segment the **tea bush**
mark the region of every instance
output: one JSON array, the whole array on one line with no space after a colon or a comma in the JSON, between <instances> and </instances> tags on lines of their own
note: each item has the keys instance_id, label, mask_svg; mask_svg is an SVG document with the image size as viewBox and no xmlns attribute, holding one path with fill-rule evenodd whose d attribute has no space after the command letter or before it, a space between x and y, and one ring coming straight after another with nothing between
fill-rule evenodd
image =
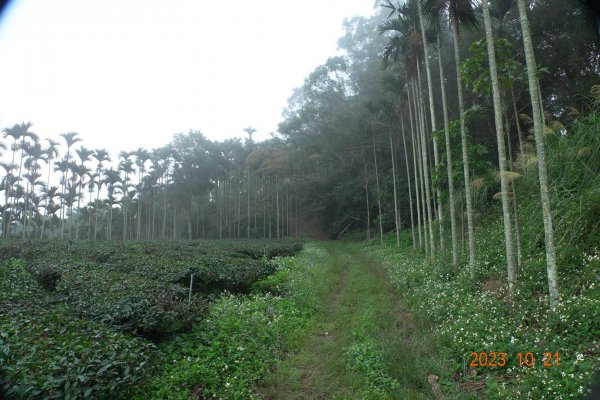
<instances>
[{"instance_id":1,"label":"tea bush","mask_svg":"<svg viewBox=\"0 0 600 400\"><path fill-rule=\"evenodd\" d=\"M159 338L165 335L190 326L201 314L204 309L204 303L196 298L193 303L188 303L187 290L180 285L170 284L123 273L108 271L101 268L71 268L64 273L57 287L58 291L64 294L68 303L83 316L111 325L118 328L127 330L153 338Z\"/></svg>"},{"instance_id":2,"label":"tea bush","mask_svg":"<svg viewBox=\"0 0 600 400\"><path fill-rule=\"evenodd\" d=\"M5 394L20 399L64 399L93 398L98 399L129 398L140 384L152 374L154 361L157 355L153 345L140 339L128 336L110 329L102 324L71 317L68 309L58 307L50 310L20 311L0 314L0 368L3 376Z\"/></svg>"},{"instance_id":3,"label":"tea bush","mask_svg":"<svg viewBox=\"0 0 600 400\"><path fill-rule=\"evenodd\" d=\"M11 260L0 263L0 370L2 374L2 389L6 395L20 399L105 398L127 398L141 382L151 374L153 361L157 355L153 345L118 332L102 324L77 318L72 309L53 294L43 289L22 260Z\"/></svg>"},{"instance_id":4,"label":"tea bush","mask_svg":"<svg viewBox=\"0 0 600 400\"><path fill-rule=\"evenodd\" d=\"M225 296L217 300L207 317L190 332L176 337L160 345L161 350L168 362L161 373L146 386L138 399L186 399L191 398L251 399L257 397L256 386L269 372L285 348L286 340L305 325L316 308L316 299L308 277L313 272L313 268L324 255L321 249L309 247L297 257L281 259L281 272L288 274L289 296L282 297L265 294Z\"/></svg>"}]
</instances>

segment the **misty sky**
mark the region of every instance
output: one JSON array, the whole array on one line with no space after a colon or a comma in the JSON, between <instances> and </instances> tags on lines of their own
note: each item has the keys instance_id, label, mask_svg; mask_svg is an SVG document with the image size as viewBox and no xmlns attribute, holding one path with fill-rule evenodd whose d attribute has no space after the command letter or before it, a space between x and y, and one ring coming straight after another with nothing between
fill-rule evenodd
<instances>
[{"instance_id":1,"label":"misty sky","mask_svg":"<svg viewBox=\"0 0 600 400\"><path fill-rule=\"evenodd\" d=\"M15 0L5 9L0 22L0 128L31 120L32 130L40 136L58 138L59 133L71 131L79 132L87 148L105 147L114 153L139 147L153 148L168 143L174 133L197 129L213 140L244 136L243 128L250 125L258 130L257 139L267 138L269 132L276 131L286 100L312 70L337 52L337 39L343 34L342 23L347 16L372 15L374 0L304 0L300 1L262 0L212 0L126 0Z\"/></svg>"}]
</instances>

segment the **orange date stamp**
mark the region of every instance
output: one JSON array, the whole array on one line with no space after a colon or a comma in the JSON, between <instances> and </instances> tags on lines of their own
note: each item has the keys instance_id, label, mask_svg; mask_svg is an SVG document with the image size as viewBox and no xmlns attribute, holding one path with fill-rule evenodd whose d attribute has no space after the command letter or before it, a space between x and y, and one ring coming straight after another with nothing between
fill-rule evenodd
<instances>
[{"instance_id":1,"label":"orange date stamp","mask_svg":"<svg viewBox=\"0 0 600 400\"><path fill-rule=\"evenodd\" d=\"M471 352L469 356L471 367L505 367L510 365L508 364L515 365L508 359L513 358L516 362L516 366L521 367L533 367L537 363L541 363L545 367L558 367L560 364L560 357L558 352L553 353L549 351L547 351L542 354L535 354L532 352L519 352L513 357L511 357L504 352Z\"/></svg>"}]
</instances>

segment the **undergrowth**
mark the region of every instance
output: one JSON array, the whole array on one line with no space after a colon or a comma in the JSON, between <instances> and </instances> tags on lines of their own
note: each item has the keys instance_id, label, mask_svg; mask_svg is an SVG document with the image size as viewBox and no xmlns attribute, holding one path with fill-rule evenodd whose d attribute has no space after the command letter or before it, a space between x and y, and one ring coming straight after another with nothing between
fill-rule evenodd
<instances>
[{"instance_id":1,"label":"undergrowth","mask_svg":"<svg viewBox=\"0 0 600 400\"><path fill-rule=\"evenodd\" d=\"M600 123L600 113L592 112L577 123L567 134L547 132L548 171L551 184L551 198L554 217L561 302L556 310L549 311L545 252L537 169L534 154L522 155L518 164L521 173L516 190L522 230L523 254L513 298L509 298L507 292L502 216L498 202L489 204L479 215L475 235L477 266L474 275L470 274L465 262L456 270L447 259L431 260L409 246L409 231L403 233L403 246L399 249L389 243L383 247L371 246L370 250L386 267L394 284L403 295L410 306L433 324L436 337L454 363L453 374L443 377L446 382L459 381L463 387L477 390L490 399L561 399L580 398L585 395L600 367L600 190L600 160L597 155L600 150L600 140L596 130ZM506 353L506 366L472 366L473 353ZM530 367L525 365L525 356L530 351L535 359ZM523 365L519 367L519 352Z\"/></svg>"},{"instance_id":2,"label":"undergrowth","mask_svg":"<svg viewBox=\"0 0 600 400\"><path fill-rule=\"evenodd\" d=\"M246 399L257 398L256 387L272 369L277 360L282 356L291 337L306 324L316 305L307 276L313 273L313 268L324 255L323 250L309 246L299 257L278 259L280 270L272 277L256 285L257 290L262 289L267 293L256 293L249 295L226 295L219 298L211 308L208 317L189 332L159 346L160 351L168 361L159 374L145 387L139 399L174 399L207 398ZM288 294L284 297L273 295L273 291Z\"/></svg>"}]
</instances>

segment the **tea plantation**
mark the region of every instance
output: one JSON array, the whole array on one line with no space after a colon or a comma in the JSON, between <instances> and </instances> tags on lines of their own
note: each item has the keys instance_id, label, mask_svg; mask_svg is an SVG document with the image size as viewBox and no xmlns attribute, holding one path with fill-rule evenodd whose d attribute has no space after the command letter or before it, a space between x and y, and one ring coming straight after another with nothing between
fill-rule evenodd
<instances>
[{"instance_id":1,"label":"tea plantation","mask_svg":"<svg viewBox=\"0 0 600 400\"><path fill-rule=\"evenodd\" d=\"M207 315L220 312L228 303L245 301L254 283L268 277L278 270L281 257L294 255L302 249L302 243L293 241L264 241L120 242L4 241L0 246L0 344L1 398L34 399L92 398L101 399L164 397L158 394L165 386L164 372L173 368L173 353L182 354L185 344L193 341L197 353L201 347L202 357L214 357L213 345L207 338L215 329ZM269 318L258 300L248 306L255 312ZM204 363L204 368L211 368L210 363ZM262 283L262 287L267 289L271 285ZM271 295L258 294L262 299ZM179 391L188 389L179 385Z\"/></svg>"}]
</instances>

